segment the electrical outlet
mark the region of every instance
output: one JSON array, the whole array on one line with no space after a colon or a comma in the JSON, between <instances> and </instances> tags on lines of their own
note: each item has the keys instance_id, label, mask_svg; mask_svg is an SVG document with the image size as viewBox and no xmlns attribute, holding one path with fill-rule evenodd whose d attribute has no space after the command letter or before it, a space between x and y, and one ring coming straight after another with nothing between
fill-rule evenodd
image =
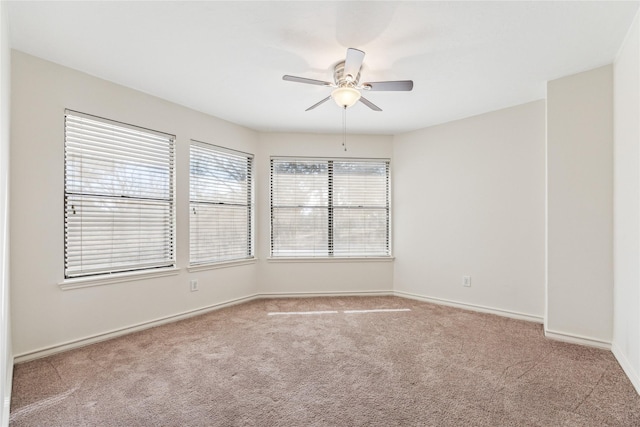
<instances>
[{"instance_id":1,"label":"electrical outlet","mask_svg":"<svg viewBox=\"0 0 640 427\"><path fill-rule=\"evenodd\" d=\"M471 276L463 276L462 279L462 285L465 287L471 287Z\"/></svg>"},{"instance_id":2,"label":"electrical outlet","mask_svg":"<svg viewBox=\"0 0 640 427\"><path fill-rule=\"evenodd\" d=\"M190 280L190 291L192 292L197 291L199 290L198 285L198 280L196 279L192 279L194 280Z\"/></svg>"}]
</instances>

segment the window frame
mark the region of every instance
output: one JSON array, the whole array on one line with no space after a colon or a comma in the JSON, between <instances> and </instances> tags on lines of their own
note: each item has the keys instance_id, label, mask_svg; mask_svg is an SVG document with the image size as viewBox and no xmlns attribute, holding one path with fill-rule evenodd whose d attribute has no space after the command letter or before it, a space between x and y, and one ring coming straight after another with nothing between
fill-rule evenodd
<instances>
[{"instance_id":1,"label":"window frame","mask_svg":"<svg viewBox=\"0 0 640 427\"><path fill-rule=\"evenodd\" d=\"M64 212L63 249L63 282L59 284L62 289L70 289L97 284L128 281L135 277L154 277L175 274L177 270L176 199L176 135L69 109L64 109L64 120L63 201ZM85 119L106 127L113 127L112 132L124 131L135 132L150 138L161 138L166 145L166 171L168 175L165 188L167 197L134 197L123 194L113 194L93 192L74 191L72 187L79 185L70 178L72 165L72 144L69 134L73 128L69 121ZM164 220L163 245L157 245L169 255L152 263L140 262L131 262L125 266L118 266L112 261L104 268L93 268L70 272L69 257L73 249L69 249L74 242L70 241L69 228L73 222L68 217L69 210L73 205L73 197L93 197L97 200L117 200L141 203L149 200L165 206L168 213L161 216ZM82 150L91 150L91 143L76 150L82 159ZM131 149L131 145L123 144L123 153ZM76 180L81 183L81 187L88 182L81 177ZM86 250L80 246L75 252L81 253ZM106 129L102 135L108 141L108 133ZM142 195L144 187L135 187ZM81 237L78 241L81 246L83 242ZM109 241L114 240L113 236L109 236ZM111 150L110 156L117 150ZM109 160L115 157L104 157Z\"/></svg>"},{"instance_id":2,"label":"window frame","mask_svg":"<svg viewBox=\"0 0 640 427\"><path fill-rule=\"evenodd\" d=\"M255 262L255 158L253 154L194 139L190 139L189 148L189 253L189 262L188 267L189 271L196 271L211 268L218 268ZM193 204L205 204L208 202L192 200L192 178L191 169L193 146L196 146L211 153L217 153L225 156L242 158L247 163L246 174L248 182L246 186L247 195L246 193L247 227L246 236L243 240L247 243L245 256L219 259L212 258L200 261L195 261L191 258L193 254L192 223ZM210 206L221 205L226 205L226 203L214 203L209 201Z\"/></svg>"},{"instance_id":3,"label":"window frame","mask_svg":"<svg viewBox=\"0 0 640 427\"><path fill-rule=\"evenodd\" d=\"M327 157L277 156L271 156L270 161L269 203L270 211L270 225L269 262L294 262L298 261L327 262L338 261L342 262L363 261L388 261L394 259L392 248L392 211L391 158L361 158ZM290 254L284 255L274 253L274 162L326 162L328 174L327 181L327 249L326 254L318 255L305 254L301 255L294 255ZM335 255L335 209L345 208L334 203L334 195L338 192L335 188L334 170L333 165L340 162L363 163L377 163L384 162L386 166L386 183L385 188L386 200L385 243L385 252L373 255L358 254L350 255Z\"/></svg>"}]
</instances>

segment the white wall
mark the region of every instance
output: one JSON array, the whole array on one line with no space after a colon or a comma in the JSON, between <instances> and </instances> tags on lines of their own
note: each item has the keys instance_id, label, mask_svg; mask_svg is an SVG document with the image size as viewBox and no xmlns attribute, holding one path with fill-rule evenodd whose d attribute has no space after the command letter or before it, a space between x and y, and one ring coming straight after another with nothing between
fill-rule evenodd
<instances>
[{"instance_id":1,"label":"white wall","mask_svg":"<svg viewBox=\"0 0 640 427\"><path fill-rule=\"evenodd\" d=\"M255 154L258 138L257 133L238 126L165 101L13 50L12 63L11 221L11 299L14 354L18 357L34 351L243 297L256 294L256 264L189 273L186 268L188 263L188 145L192 138ZM180 269L179 275L63 291L57 285L63 281L63 188L64 108L72 109L177 135L177 264ZM199 292L189 292L188 282L191 277L199 279ZM201 96L215 96L212 92Z\"/></svg>"},{"instance_id":2,"label":"white wall","mask_svg":"<svg viewBox=\"0 0 640 427\"><path fill-rule=\"evenodd\" d=\"M392 158L392 137L377 135L347 135L347 151L342 150L342 135L264 133L260 135L259 154L256 164L258 189L257 194L258 241L257 248L260 261L259 276L260 292L267 294L300 293L322 294L326 293L337 294L342 293L391 291L393 280L393 263L389 261L337 261L329 262L295 261L278 261L268 260L270 235L269 190L269 161L271 156L291 156Z\"/></svg>"},{"instance_id":3,"label":"white wall","mask_svg":"<svg viewBox=\"0 0 640 427\"><path fill-rule=\"evenodd\" d=\"M6 6L5 2L0 2L0 400L0 425L4 426L8 425L11 393L11 382L13 366L13 357L11 343L11 333L9 307L9 259L9 168L10 122L10 75L11 67L10 62L9 33Z\"/></svg>"},{"instance_id":4,"label":"white wall","mask_svg":"<svg viewBox=\"0 0 640 427\"><path fill-rule=\"evenodd\" d=\"M548 264L546 330L547 335L563 339L577 340L607 347L611 343L613 312L613 157L613 67L610 65L548 82L547 93L547 219Z\"/></svg>"},{"instance_id":5,"label":"white wall","mask_svg":"<svg viewBox=\"0 0 640 427\"><path fill-rule=\"evenodd\" d=\"M544 181L545 104L542 100L396 136L394 140L394 227L395 255L394 287L397 291L466 305L475 308L487 308L504 314L530 318L541 322L544 306ZM462 287L462 275L471 275L471 287Z\"/></svg>"},{"instance_id":6,"label":"white wall","mask_svg":"<svg viewBox=\"0 0 640 427\"><path fill-rule=\"evenodd\" d=\"M639 202L640 188L640 43L639 20L638 15L614 64L614 256L614 324L612 350L640 394L640 207Z\"/></svg>"}]
</instances>

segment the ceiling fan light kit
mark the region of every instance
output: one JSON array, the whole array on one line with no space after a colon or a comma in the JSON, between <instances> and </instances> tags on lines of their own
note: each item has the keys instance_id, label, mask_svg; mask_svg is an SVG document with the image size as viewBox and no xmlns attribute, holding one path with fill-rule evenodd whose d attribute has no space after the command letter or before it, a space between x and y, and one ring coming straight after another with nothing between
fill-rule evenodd
<instances>
[{"instance_id":1,"label":"ceiling fan light kit","mask_svg":"<svg viewBox=\"0 0 640 427\"><path fill-rule=\"evenodd\" d=\"M340 87L333 90L330 97L334 100L339 107L346 108L353 106L361 97L360 92L356 89L352 87Z\"/></svg>"}]
</instances>

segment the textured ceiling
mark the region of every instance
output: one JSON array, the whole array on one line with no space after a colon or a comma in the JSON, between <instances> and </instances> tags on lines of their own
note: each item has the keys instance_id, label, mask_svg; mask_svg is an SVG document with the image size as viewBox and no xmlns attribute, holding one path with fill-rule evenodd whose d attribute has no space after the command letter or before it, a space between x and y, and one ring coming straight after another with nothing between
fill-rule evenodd
<instances>
[{"instance_id":1,"label":"textured ceiling","mask_svg":"<svg viewBox=\"0 0 640 427\"><path fill-rule=\"evenodd\" d=\"M8 1L11 47L257 130L268 131L341 132L342 125L341 109L330 101L307 113L305 109L330 94L330 88L282 81L284 74L331 81L333 66L344 58L347 46L366 51L361 81L413 79L413 92L369 92L364 95L384 110L376 113L359 102L346 113L350 133L396 134L545 97L545 81L612 63L638 8L638 2L362 2L176 2L160 1L56 2Z\"/></svg>"}]
</instances>

